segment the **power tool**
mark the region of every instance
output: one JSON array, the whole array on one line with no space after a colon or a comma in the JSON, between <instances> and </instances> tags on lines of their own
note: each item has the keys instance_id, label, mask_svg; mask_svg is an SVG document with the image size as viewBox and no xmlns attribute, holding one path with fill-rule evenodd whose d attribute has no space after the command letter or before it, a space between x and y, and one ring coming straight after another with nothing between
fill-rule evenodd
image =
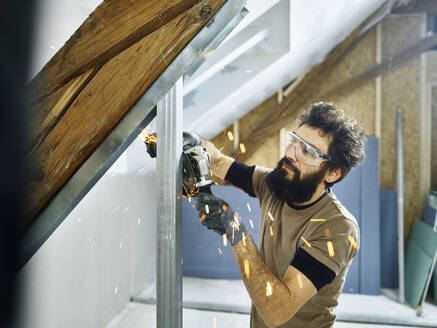
<instances>
[{"instance_id":1,"label":"power tool","mask_svg":"<svg viewBox=\"0 0 437 328\"><path fill-rule=\"evenodd\" d=\"M199 145L191 147L182 153L182 167L183 197L186 198L193 197L201 191L211 193L211 185L214 183L211 179L211 170L210 166L211 162L210 156L206 149ZM157 154L156 151L157 133L153 133L148 135L147 135L144 141L147 147L147 151L152 158L155 158Z\"/></svg>"}]
</instances>

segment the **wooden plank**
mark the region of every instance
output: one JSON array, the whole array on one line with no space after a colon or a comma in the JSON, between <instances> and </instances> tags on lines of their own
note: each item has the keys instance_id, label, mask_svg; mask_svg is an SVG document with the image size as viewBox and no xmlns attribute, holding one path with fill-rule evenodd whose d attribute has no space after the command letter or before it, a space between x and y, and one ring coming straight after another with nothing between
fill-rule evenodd
<instances>
[{"instance_id":1,"label":"wooden plank","mask_svg":"<svg viewBox=\"0 0 437 328\"><path fill-rule=\"evenodd\" d=\"M25 222L22 227L22 231L26 228L44 206L57 192L99 145L107 135L176 57L202 28L208 21L222 6L227 0L210 0L201 2L127 49L105 64L95 75L81 91L59 120L47 132L42 141L31 155L30 159L34 164L36 172L35 177L29 184L28 200L25 212ZM211 8L211 12L207 17L200 14L205 3Z\"/></svg>"},{"instance_id":2,"label":"wooden plank","mask_svg":"<svg viewBox=\"0 0 437 328\"><path fill-rule=\"evenodd\" d=\"M200 2L200 0L151 0L143 1L121 0L104 0L86 20L47 64L31 83L32 99L36 100L51 94L71 79L89 70L90 68L100 66L147 35L163 26L173 19Z\"/></svg>"},{"instance_id":3,"label":"wooden plank","mask_svg":"<svg viewBox=\"0 0 437 328\"><path fill-rule=\"evenodd\" d=\"M38 145L40 144L50 129L62 116L64 112L81 90L89 81L97 69L90 69L90 70L71 80L59 89L49 96L44 98L40 103L35 104L31 107L32 125L32 129L28 143L28 152L33 153Z\"/></svg>"}]
</instances>

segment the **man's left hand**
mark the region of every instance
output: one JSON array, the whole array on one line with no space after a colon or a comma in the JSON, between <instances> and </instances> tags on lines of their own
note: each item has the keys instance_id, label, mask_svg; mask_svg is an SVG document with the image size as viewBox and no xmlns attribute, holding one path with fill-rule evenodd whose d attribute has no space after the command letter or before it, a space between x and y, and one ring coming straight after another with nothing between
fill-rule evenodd
<instances>
[{"instance_id":1,"label":"man's left hand","mask_svg":"<svg viewBox=\"0 0 437 328\"><path fill-rule=\"evenodd\" d=\"M196 207L199 211L199 216L202 224L208 228L213 230L221 235L225 233L232 246L236 245L240 241L247 236L247 230L239 215L232 210L232 209L224 200L209 193L204 192L200 192L194 197L197 200Z\"/></svg>"}]
</instances>

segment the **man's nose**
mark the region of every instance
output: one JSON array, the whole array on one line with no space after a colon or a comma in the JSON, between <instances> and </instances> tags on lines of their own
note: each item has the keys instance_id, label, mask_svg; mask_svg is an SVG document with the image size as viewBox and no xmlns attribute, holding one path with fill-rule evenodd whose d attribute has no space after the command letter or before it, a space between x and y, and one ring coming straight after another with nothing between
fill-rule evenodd
<instances>
[{"instance_id":1,"label":"man's nose","mask_svg":"<svg viewBox=\"0 0 437 328\"><path fill-rule=\"evenodd\" d=\"M288 158L294 162L296 161L296 155L295 146L292 146L286 154L285 154L287 158Z\"/></svg>"}]
</instances>

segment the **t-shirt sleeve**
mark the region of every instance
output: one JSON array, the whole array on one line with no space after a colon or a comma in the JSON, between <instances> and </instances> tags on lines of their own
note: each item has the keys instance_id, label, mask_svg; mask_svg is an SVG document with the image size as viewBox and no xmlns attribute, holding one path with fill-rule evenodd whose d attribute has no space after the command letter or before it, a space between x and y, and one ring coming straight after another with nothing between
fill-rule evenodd
<instances>
[{"instance_id":1,"label":"t-shirt sleeve","mask_svg":"<svg viewBox=\"0 0 437 328\"><path fill-rule=\"evenodd\" d=\"M299 247L313 258L331 270L337 275L344 267L349 265L353 257L357 254L359 245L359 229L355 223L341 215L338 215L320 225L316 230L312 232L310 236L303 236L299 241Z\"/></svg>"},{"instance_id":2,"label":"t-shirt sleeve","mask_svg":"<svg viewBox=\"0 0 437 328\"><path fill-rule=\"evenodd\" d=\"M239 162L235 160L231 165L226 175L225 180L231 184L246 192L250 196L255 197L252 180L253 174L256 166L247 166L246 164Z\"/></svg>"},{"instance_id":3,"label":"t-shirt sleeve","mask_svg":"<svg viewBox=\"0 0 437 328\"><path fill-rule=\"evenodd\" d=\"M267 186L266 179L267 175L273 170L263 167L259 166L255 166L252 179L253 184L253 188L255 196L256 197L261 201L264 197L266 193L269 193L269 190Z\"/></svg>"}]
</instances>

